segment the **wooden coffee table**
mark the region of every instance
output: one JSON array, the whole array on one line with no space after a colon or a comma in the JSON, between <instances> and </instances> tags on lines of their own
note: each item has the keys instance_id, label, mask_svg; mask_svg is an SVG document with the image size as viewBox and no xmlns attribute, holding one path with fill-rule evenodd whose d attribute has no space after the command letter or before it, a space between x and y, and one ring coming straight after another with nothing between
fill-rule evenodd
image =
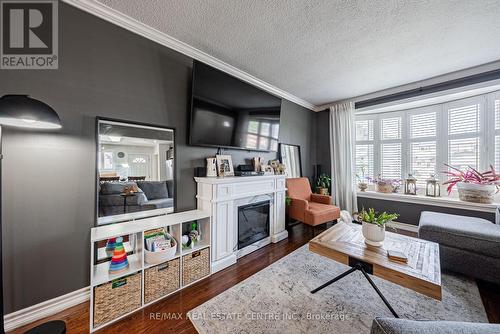
<instances>
[{"instance_id":1,"label":"wooden coffee table","mask_svg":"<svg viewBox=\"0 0 500 334\"><path fill-rule=\"evenodd\" d=\"M359 269L378 294L394 316L398 318L397 314L369 276L371 274L438 300L442 299L441 288L441 276L439 254L439 247L437 243L388 232L387 231L383 247L376 247L365 244L360 225L339 223L317 236L308 243L310 251L347 265L352 268L310 292L315 293L333 283ZM387 249L401 251L405 253L408 258L408 263L397 262L387 259Z\"/></svg>"}]
</instances>

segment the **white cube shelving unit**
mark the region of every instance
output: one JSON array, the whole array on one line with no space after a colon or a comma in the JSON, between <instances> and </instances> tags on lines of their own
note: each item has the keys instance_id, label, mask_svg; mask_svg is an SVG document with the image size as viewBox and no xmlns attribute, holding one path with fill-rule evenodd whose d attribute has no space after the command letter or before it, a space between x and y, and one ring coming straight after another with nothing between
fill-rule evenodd
<instances>
[{"instance_id":1,"label":"white cube shelving unit","mask_svg":"<svg viewBox=\"0 0 500 334\"><path fill-rule=\"evenodd\" d=\"M183 261L183 256L211 247L211 216L210 212L199 210L192 210L187 212L176 213L109 225L95 227L91 229L91 252L90 285L91 290L90 309L90 331L93 332L135 312L140 309L172 294L207 277L211 274L211 268L208 275L186 285L182 285ZM174 258L169 260L180 259L179 288L149 303L145 303L145 287L144 283L146 269L160 265L162 263L150 264L145 262L144 255L144 232L149 230L167 227L177 242L177 250ZM141 302L140 306L105 323L94 326L94 295L96 287L137 273L141 273ZM124 242L125 251L134 253L128 255L129 269L118 274L108 274L109 261L105 261L107 257L103 247L97 247L97 243L106 241L112 237L129 236L129 241ZM191 248L182 249L182 228L184 224L190 224L196 220L202 239ZM208 267L210 267L210 257Z\"/></svg>"}]
</instances>

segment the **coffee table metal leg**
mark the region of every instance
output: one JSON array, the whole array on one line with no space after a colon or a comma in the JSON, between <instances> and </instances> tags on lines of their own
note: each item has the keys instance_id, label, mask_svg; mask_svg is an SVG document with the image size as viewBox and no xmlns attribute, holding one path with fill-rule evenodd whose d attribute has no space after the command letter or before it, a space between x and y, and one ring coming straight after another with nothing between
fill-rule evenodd
<instances>
[{"instance_id":1,"label":"coffee table metal leg","mask_svg":"<svg viewBox=\"0 0 500 334\"><path fill-rule=\"evenodd\" d=\"M395 318L399 318L399 317L390 304L386 299L382 293L375 284L363 268L361 267L360 269L363 274L365 277L369 282L373 288L377 293L384 303L388 308Z\"/></svg>"},{"instance_id":2,"label":"coffee table metal leg","mask_svg":"<svg viewBox=\"0 0 500 334\"><path fill-rule=\"evenodd\" d=\"M352 267L352 268L345 272L339 275L331 280L320 286L311 291L313 294L322 289L330 285L344 277L348 275L357 270L359 269L355 267Z\"/></svg>"},{"instance_id":3,"label":"coffee table metal leg","mask_svg":"<svg viewBox=\"0 0 500 334\"><path fill-rule=\"evenodd\" d=\"M369 276L369 275L365 270L362 264L356 263L352 268L345 272L337 276L331 280L320 286L311 291L313 294L330 285L357 270L360 270L373 288L393 315L395 318L399 318L398 314L394 310L390 304Z\"/></svg>"}]
</instances>

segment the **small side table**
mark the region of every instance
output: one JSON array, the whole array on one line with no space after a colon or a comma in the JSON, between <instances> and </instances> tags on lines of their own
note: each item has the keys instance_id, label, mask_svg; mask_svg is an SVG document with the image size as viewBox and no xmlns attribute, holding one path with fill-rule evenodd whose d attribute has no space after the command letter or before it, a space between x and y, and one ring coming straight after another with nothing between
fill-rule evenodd
<instances>
[{"instance_id":1,"label":"small side table","mask_svg":"<svg viewBox=\"0 0 500 334\"><path fill-rule=\"evenodd\" d=\"M121 193L120 196L122 196L124 200L123 209L123 213L126 213L127 211L127 198L136 196L136 193Z\"/></svg>"}]
</instances>

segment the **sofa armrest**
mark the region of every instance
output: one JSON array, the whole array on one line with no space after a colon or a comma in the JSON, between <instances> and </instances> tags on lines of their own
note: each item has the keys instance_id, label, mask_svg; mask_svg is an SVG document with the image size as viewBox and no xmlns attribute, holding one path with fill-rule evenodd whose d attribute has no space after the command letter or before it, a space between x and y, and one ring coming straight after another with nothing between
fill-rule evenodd
<instances>
[{"instance_id":1,"label":"sofa armrest","mask_svg":"<svg viewBox=\"0 0 500 334\"><path fill-rule=\"evenodd\" d=\"M311 194L311 201L313 202L330 205L332 204L332 196L316 194Z\"/></svg>"}]
</instances>

